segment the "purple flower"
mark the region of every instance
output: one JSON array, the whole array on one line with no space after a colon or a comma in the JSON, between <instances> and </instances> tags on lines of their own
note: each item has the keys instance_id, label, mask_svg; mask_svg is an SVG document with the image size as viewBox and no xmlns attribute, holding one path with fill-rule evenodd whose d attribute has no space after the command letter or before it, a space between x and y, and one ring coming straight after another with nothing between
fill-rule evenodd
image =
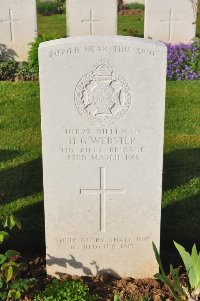
<instances>
[{"instance_id":1,"label":"purple flower","mask_svg":"<svg viewBox=\"0 0 200 301\"><path fill-rule=\"evenodd\" d=\"M180 44L176 45L166 44L166 45L168 49L168 59L167 74L167 78L170 80L185 80L185 79L189 80L200 79L200 42L193 42L195 43L187 44Z\"/></svg>"}]
</instances>

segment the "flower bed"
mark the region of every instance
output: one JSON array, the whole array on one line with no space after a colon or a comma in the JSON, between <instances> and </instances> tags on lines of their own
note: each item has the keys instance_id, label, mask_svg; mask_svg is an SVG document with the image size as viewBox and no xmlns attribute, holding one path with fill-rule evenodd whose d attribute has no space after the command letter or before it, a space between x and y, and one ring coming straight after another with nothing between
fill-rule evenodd
<instances>
[{"instance_id":1,"label":"flower bed","mask_svg":"<svg viewBox=\"0 0 200 301\"><path fill-rule=\"evenodd\" d=\"M200 79L200 42L193 42L195 43L187 44L180 44L176 45L166 44L168 49L168 58L167 75L167 79L170 80L193 80Z\"/></svg>"},{"instance_id":2,"label":"flower bed","mask_svg":"<svg viewBox=\"0 0 200 301\"><path fill-rule=\"evenodd\" d=\"M176 45L166 44L168 51L167 80L199 80L200 78L200 39L190 44L180 44ZM54 39L59 37L51 35L45 35L37 38L35 42L33 42L29 54L29 63L24 62L20 63L11 60L5 61L0 61L0 81L9 81L38 80L39 67L38 66L38 48L40 43L46 41Z\"/></svg>"}]
</instances>

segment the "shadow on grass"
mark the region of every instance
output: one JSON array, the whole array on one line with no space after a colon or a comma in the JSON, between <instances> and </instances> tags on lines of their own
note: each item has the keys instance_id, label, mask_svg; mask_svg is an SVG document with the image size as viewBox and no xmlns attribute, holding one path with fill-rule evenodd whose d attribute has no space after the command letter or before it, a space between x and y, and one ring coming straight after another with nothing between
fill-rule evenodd
<instances>
[{"instance_id":1,"label":"shadow on grass","mask_svg":"<svg viewBox=\"0 0 200 301\"><path fill-rule=\"evenodd\" d=\"M200 251L200 243L199 239L200 231L200 220L199 216L200 212L200 194L196 195L196 196L184 199L181 200L168 206L162 210L161 235L161 255L165 263L169 266L170 262L177 266L182 264L181 260L173 244L173 240L179 243L185 247L189 252L195 242Z\"/></svg>"},{"instance_id":2,"label":"shadow on grass","mask_svg":"<svg viewBox=\"0 0 200 301\"><path fill-rule=\"evenodd\" d=\"M4 171L0 172L0 190L4 195L3 201L2 199L1 204L6 204L10 203L14 200L27 197L32 195L43 191L42 170L42 162L40 157L34 160L17 166ZM9 153L4 154L4 159L9 156ZM10 155L12 156L12 152ZM13 156L15 155L13 152Z\"/></svg>"},{"instance_id":3,"label":"shadow on grass","mask_svg":"<svg viewBox=\"0 0 200 301\"><path fill-rule=\"evenodd\" d=\"M200 177L200 148L196 148L192 149L182 149L171 152L164 155L163 179L163 191L168 191L166 190L172 189L178 186L182 185L195 178Z\"/></svg>"},{"instance_id":4,"label":"shadow on grass","mask_svg":"<svg viewBox=\"0 0 200 301\"><path fill-rule=\"evenodd\" d=\"M199 216L200 212L200 194L194 192L194 195L187 198L181 199L168 205L162 209L161 230L161 255L163 259L167 264L172 263L176 266L182 263L173 244L173 240L183 245L186 249L190 250L195 242L200 250L199 234L200 236L200 220ZM164 158L164 168L163 187L163 191L176 188L187 183L193 179L200 177L200 148L195 148L193 149L183 149L174 151L165 155Z\"/></svg>"},{"instance_id":5,"label":"shadow on grass","mask_svg":"<svg viewBox=\"0 0 200 301\"><path fill-rule=\"evenodd\" d=\"M26 207L15 212L18 218L19 218L22 224L22 230L17 229L13 229L10 235L10 237L6 245L4 245L5 249L8 248L12 248L17 250L23 254L36 255L34 254L45 255L45 238L44 215L44 207L43 200L32 205Z\"/></svg>"},{"instance_id":6,"label":"shadow on grass","mask_svg":"<svg viewBox=\"0 0 200 301\"><path fill-rule=\"evenodd\" d=\"M9 150L0 150L0 163L3 162L5 162L13 159L17 157L21 154L19 151Z\"/></svg>"}]
</instances>

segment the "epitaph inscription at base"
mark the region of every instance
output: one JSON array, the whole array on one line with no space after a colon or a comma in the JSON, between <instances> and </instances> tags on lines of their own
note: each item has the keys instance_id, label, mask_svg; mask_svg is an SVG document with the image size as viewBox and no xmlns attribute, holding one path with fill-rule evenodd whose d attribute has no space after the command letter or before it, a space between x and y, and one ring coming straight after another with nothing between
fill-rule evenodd
<instances>
[{"instance_id":1,"label":"epitaph inscription at base","mask_svg":"<svg viewBox=\"0 0 200 301\"><path fill-rule=\"evenodd\" d=\"M47 254L47 269L49 274L58 276L62 273L82 275L94 275L106 272L125 277L150 277L159 270L150 243L154 241L159 247L160 235L160 221L163 145L166 71L166 47L161 43L132 38L100 36L102 37L77 37L58 40L41 44L39 52L43 149L46 242Z\"/></svg>"}]
</instances>

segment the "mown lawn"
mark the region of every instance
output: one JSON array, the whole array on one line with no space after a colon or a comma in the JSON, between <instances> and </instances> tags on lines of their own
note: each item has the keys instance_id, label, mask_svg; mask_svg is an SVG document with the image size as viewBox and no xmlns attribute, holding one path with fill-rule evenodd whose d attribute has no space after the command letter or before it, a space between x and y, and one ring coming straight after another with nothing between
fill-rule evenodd
<instances>
[{"instance_id":1,"label":"mown lawn","mask_svg":"<svg viewBox=\"0 0 200 301\"><path fill-rule=\"evenodd\" d=\"M65 37L67 29L66 24L66 15L62 14L64 15L43 16L38 16L39 34L39 35L50 34L54 33L53 34L59 37ZM121 35L127 35L132 36L143 37L144 27L144 17L142 16L119 16L118 19L118 34Z\"/></svg>"},{"instance_id":2,"label":"mown lawn","mask_svg":"<svg viewBox=\"0 0 200 301\"><path fill-rule=\"evenodd\" d=\"M15 234L17 246L14 248L32 250L32 247L39 250L43 246L44 240L43 212L42 179L41 148L40 114L39 99L39 86L37 82L12 83L8 82L0 82L0 101L1 107L0 130L1 137L0 142L0 190L4 195L0 201L0 210L1 214L9 214L13 212L17 212L22 220L23 230Z\"/></svg>"},{"instance_id":3,"label":"mown lawn","mask_svg":"<svg viewBox=\"0 0 200 301\"><path fill-rule=\"evenodd\" d=\"M38 16L38 20L39 32L40 35L49 34L53 34L59 37L65 37L66 35L66 15L62 14L64 15L42 16ZM121 35L126 35L138 37L143 37L144 35L144 16L140 15L136 16L138 15L123 16L119 15L121 16L118 16L118 34ZM197 36L199 36L200 38L200 14L198 15L197 26Z\"/></svg>"},{"instance_id":4,"label":"mown lawn","mask_svg":"<svg viewBox=\"0 0 200 301\"><path fill-rule=\"evenodd\" d=\"M39 32L38 30L39 35L52 34L61 38L66 36L66 15L64 14L59 14L61 15L45 16L38 16L38 26Z\"/></svg>"},{"instance_id":5,"label":"mown lawn","mask_svg":"<svg viewBox=\"0 0 200 301\"><path fill-rule=\"evenodd\" d=\"M18 83L0 82L0 103L1 107L0 132L0 207L1 215L5 214L16 213L22 221L23 227L22 231L15 231L12 247L25 252L44 252L44 221L42 175L41 135L40 128L39 82L24 82ZM200 222L199 216L200 208L200 106L199 98L200 92L200 81L189 82L167 82L167 90L165 132L164 166L162 212L162 252L169 257L169 249L172 245L173 238L189 247L194 241L199 242ZM39 34L47 33L62 37L66 35L65 15L55 15L57 16L43 17L39 16ZM143 16L119 16L119 34L141 36L143 35Z\"/></svg>"},{"instance_id":6,"label":"mown lawn","mask_svg":"<svg viewBox=\"0 0 200 301\"><path fill-rule=\"evenodd\" d=\"M0 82L1 118L0 125L1 129L0 152L0 190L5 194L0 203L0 214L15 213L21 218L23 225L23 230L16 233L15 248L28 251L44 251L44 223L42 177L41 146L39 92L39 84L34 82L10 83ZM200 210L200 125L199 121L200 111L199 101L200 85L198 81L191 82L168 82L167 91L165 133L164 170L162 212L162 242L163 250L169 247L174 239L187 245L198 240L200 228L199 214Z\"/></svg>"}]
</instances>

